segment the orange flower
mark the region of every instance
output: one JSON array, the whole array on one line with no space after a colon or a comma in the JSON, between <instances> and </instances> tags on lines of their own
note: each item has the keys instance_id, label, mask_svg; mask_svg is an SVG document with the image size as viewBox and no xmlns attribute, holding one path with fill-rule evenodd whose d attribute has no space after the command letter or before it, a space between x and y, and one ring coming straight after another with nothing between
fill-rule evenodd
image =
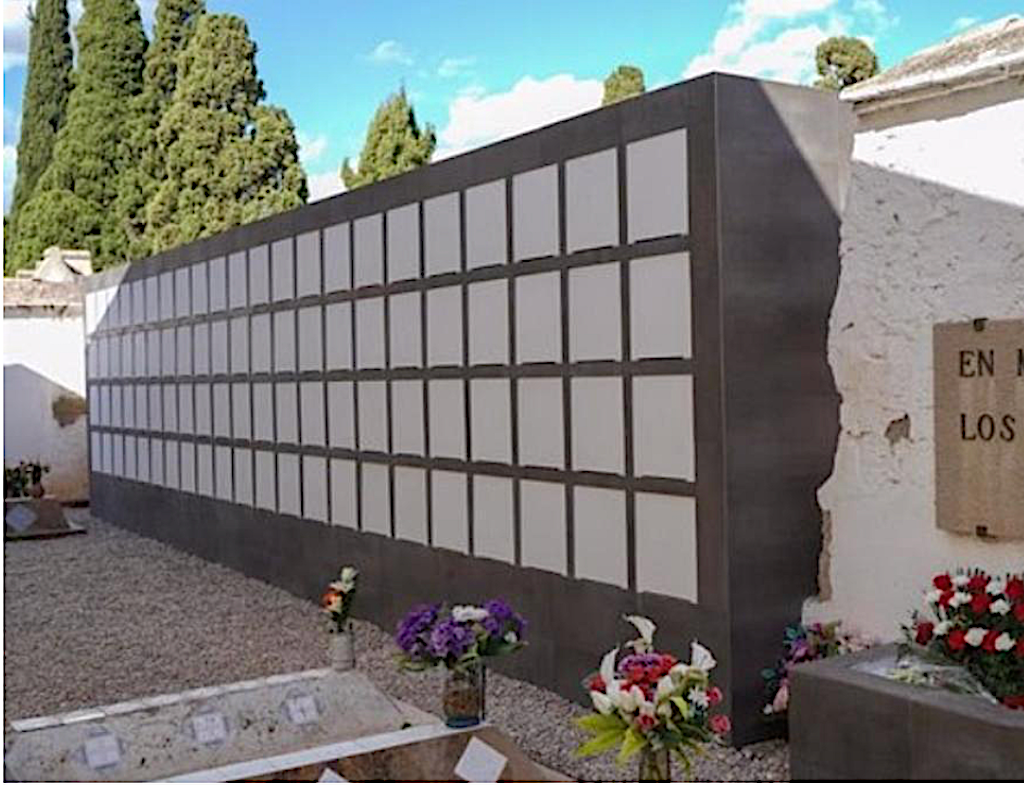
<instances>
[{"instance_id":1,"label":"orange flower","mask_svg":"<svg viewBox=\"0 0 1024 785\"><path fill-rule=\"evenodd\" d=\"M338 593L332 590L324 593L321 599L321 605L326 607L332 604L334 600L341 596Z\"/></svg>"}]
</instances>

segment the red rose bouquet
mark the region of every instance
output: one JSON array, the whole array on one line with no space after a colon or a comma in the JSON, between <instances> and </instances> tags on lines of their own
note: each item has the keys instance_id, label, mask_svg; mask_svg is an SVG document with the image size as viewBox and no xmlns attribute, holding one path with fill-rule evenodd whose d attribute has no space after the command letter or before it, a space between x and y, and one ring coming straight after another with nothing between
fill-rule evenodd
<instances>
[{"instance_id":1,"label":"red rose bouquet","mask_svg":"<svg viewBox=\"0 0 1024 785\"><path fill-rule=\"evenodd\" d=\"M1012 708L1024 708L1024 574L1008 574L1004 576L991 576L979 570L937 574L925 596L925 602L931 613L927 615L915 614L910 626L904 628L908 642L926 649L929 654L950 660L966 668L997 700Z\"/></svg>"}]
</instances>

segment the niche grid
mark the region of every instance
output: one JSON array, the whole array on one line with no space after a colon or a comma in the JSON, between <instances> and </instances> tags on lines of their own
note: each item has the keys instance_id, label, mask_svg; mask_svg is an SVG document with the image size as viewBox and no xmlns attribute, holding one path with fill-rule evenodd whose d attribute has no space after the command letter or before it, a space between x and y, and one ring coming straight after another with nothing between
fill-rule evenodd
<instances>
[{"instance_id":1,"label":"niche grid","mask_svg":"<svg viewBox=\"0 0 1024 785\"><path fill-rule=\"evenodd\" d=\"M520 565L697 601L695 444L685 128L271 242L86 295L92 471Z\"/></svg>"}]
</instances>

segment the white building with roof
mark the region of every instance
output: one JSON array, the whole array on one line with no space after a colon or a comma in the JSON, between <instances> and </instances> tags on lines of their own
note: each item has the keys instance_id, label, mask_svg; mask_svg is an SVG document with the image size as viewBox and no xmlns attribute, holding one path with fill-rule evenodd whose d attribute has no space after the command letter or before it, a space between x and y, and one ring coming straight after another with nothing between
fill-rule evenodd
<instances>
[{"instance_id":1,"label":"white building with roof","mask_svg":"<svg viewBox=\"0 0 1024 785\"><path fill-rule=\"evenodd\" d=\"M824 527L819 596L804 607L807 621L842 619L847 626L882 638L893 638L914 609L923 609L921 598L933 575L943 569L978 567L994 572L1024 569L1024 540L956 534L937 528L932 329L937 323L1024 318L1024 19L1014 15L969 31L919 53L876 77L845 90L840 97L851 104L857 125L841 237L841 276L830 325L829 358L841 398L841 432L833 473L819 491Z\"/></svg>"}]
</instances>

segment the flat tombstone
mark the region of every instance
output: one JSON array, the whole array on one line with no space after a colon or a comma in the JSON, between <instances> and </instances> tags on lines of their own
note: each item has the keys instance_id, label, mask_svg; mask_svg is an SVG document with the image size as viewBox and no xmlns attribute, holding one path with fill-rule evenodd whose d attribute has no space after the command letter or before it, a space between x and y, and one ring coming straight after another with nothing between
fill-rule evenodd
<instances>
[{"instance_id":1,"label":"flat tombstone","mask_svg":"<svg viewBox=\"0 0 1024 785\"><path fill-rule=\"evenodd\" d=\"M934 325L934 391L936 462L936 509L937 527L950 531L1008 538L1024 538L1024 407L1024 320L980 321Z\"/></svg>"}]
</instances>

